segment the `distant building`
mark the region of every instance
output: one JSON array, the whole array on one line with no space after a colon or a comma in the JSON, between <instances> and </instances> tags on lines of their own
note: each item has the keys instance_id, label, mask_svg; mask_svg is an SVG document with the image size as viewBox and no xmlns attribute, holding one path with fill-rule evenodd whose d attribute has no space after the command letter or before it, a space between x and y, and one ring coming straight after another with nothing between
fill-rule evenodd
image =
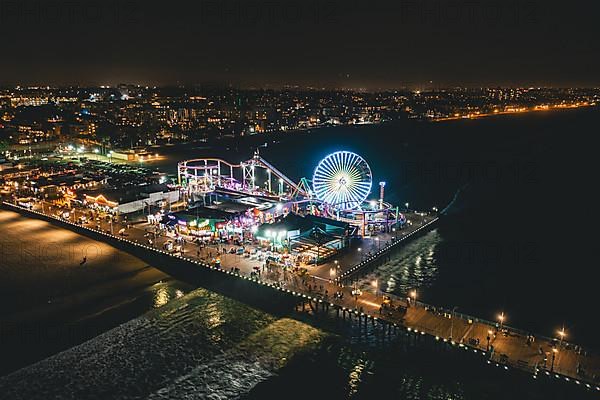
<instances>
[{"instance_id":1,"label":"distant building","mask_svg":"<svg viewBox=\"0 0 600 400\"><path fill-rule=\"evenodd\" d=\"M86 204L93 207L98 207L117 214L126 214L144 210L144 209L154 207L161 207L166 204L171 204L179 201L179 191L176 189L171 189L166 185L159 184L155 185L136 186L131 188L127 188L86 192L83 197Z\"/></svg>"}]
</instances>

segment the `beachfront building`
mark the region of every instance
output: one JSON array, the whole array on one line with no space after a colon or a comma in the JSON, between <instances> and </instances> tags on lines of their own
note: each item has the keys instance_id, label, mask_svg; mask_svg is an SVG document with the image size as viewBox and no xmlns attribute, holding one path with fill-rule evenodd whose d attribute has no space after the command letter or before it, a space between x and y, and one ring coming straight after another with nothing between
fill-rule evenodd
<instances>
[{"instance_id":1,"label":"beachfront building","mask_svg":"<svg viewBox=\"0 0 600 400\"><path fill-rule=\"evenodd\" d=\"M152 213L152 208L169 208L169 205L179 201L179 191L162 184L147 185L108 190L89 191L83 194L83 201L88 207L101 209L101 210L115 214L127 214L142 211L147 211L148 215Z\"/></svg>"},{"instance_id":2,"label":"beachfront building","mask_svg":"<svg viewBox=\"0 0 600 400\"><path fill-rule=\"evenodd\" d=\"M297 257L298 261L307 264L319 263L328 259L349 245L350 231L351 231L348 223L328 218L311 215L302 215L290 213L275 222L263 224L256 230L255 236L263 246L268 247L274 251L287 252Z\"/></svg>"}]
</instances>

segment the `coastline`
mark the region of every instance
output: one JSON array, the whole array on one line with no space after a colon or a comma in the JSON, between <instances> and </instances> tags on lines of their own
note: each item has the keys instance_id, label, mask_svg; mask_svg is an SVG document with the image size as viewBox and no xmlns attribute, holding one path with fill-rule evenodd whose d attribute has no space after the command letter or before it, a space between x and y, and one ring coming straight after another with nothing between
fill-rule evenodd
<instances>
[{"instance_id":1,"label":"coastline","mask_svg":"<svg viewBox=\"0 0 600 400\"><path fill-rule=\"evenodd\" d=\"M3 226L3 237L0 243L2 251L0 256L3 279L0 285L0 301L5 305L0 311L0 332L2 339L0 347L5 356L0 366L0 375L82 342L108 329L137 316L159 305L161 296L174 296L176 291L187 292L192 287L179 282L135 256L104 243L37 219L33 219L2 208L0 212L0 222ZM85 264L80 265L83 256L87 257Z\"/></svg>"}]
</instances>

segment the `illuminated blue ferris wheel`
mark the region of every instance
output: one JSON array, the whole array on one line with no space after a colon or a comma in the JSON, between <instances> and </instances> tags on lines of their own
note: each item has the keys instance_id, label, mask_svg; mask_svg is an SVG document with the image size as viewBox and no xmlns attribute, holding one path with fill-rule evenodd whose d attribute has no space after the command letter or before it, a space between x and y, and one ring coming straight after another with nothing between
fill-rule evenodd
<instances>
[{"instance_id":1,"label":"illuminated blue ferris wheel","mask_svg":"<svg viewBox=\"0 0 600 400\"><path fill-rule=\"evenodd\" d=\"M313 190L318 200L320 200L337 209L354 209L359 207L365 200L371 191L372 183L372 175L370 167L364 159L355 153L346 151L339 151L330 154L318 163L313 175Z\"/></svg>"}]
</instances>

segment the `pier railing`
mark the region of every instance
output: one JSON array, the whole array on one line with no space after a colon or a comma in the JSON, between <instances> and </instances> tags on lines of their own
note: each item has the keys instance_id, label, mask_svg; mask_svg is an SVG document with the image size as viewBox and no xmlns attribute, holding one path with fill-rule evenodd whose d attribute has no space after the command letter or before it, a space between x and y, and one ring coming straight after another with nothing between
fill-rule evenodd
<instances>
[{"instance_id":1,"label":"pier railing","mask_svg":"<svg viewBox=\"0 0 600 400\"><path fill-rule=\"evenodd\" d=\"M480 353L488 358L487 363L507 369L509 366L519 370L533 372L533 378L537 378L538 374L544 373L548 376L585 386L600 392L597 375L590 379L578 376L572 371L549 370L542 368L537 365L522 364L518 359L505 357L501 354L492 354L478 346L443 337L431 327L414 325L410 327L400 319L393 317L388 320L385 316L377 315L374 309L365 312L355 304L352 306L330 296L308 291L296 281L283 283L279 280L274 280L259 276L248 276L239 272L211 265L205 262L182 255L173 255L163 250L94 228L81 226L48 214L10 203L6 201L2 203L7 207L43 217L49 220L55 220L65 224L95 233L140 248L166 255L182 261L213 270L218 273L235 276L244 280L282 292L297 298L302 301L314 302L317 310L320 307L327 309L331 307L339 312L351 314L360 320L368 320L397 328L401 328L416 335L427 335L450 345ZM418 301L413 301L413 305L447 313L454 318L459 318L470 323L479 323L492 327L497 327L494 322L443 308L434 306ZM414 234L435 222L436 218L418 229L378 251L373 257L378 257L409 236ZM503 325L502 328L519 335L528 336L526 331ZM408 299L391 295L393 301L408 303ZM551 342L556 340L542 336L535 336L539 339Z\"/></svg>"},{"instance_id":2,"label":"pier railing","mask_svg":"<svg viewBox=\"0 0 600 400\"><path fill-rule=\"evenodd\" d=\"M348 269L337 278L337 281L342 282L346 282L354 275L369 267L383 256L387 254L399 245L413 236L429 228L439 220L439 216L434 218L413 231L401 237L390 238L390 242L370 256L366 257L366 258Z\"/></svg>"},{"instance_id":3,"label":"pier railing","mask_svg":"<svg viewBox=\"0 0 600 400\"><path fill-rule=\"evenodd\" d=\"M474 316L456 311L443 307L430 304L420 301L415 302L418 306L432 310L457 318L490 326L492 328L499 328L500 324L497 322ZM544 335L534 334L530 331L523 330L503 323L501 328L507 332L526 337L532 334L535 338L550 342L554 340L559 340L556 338L552 338ZM392 298L403 299L402 297L385 293ZM569 343L563 340L563 345L569 345Z\"/></svg>"}]
</instances>

